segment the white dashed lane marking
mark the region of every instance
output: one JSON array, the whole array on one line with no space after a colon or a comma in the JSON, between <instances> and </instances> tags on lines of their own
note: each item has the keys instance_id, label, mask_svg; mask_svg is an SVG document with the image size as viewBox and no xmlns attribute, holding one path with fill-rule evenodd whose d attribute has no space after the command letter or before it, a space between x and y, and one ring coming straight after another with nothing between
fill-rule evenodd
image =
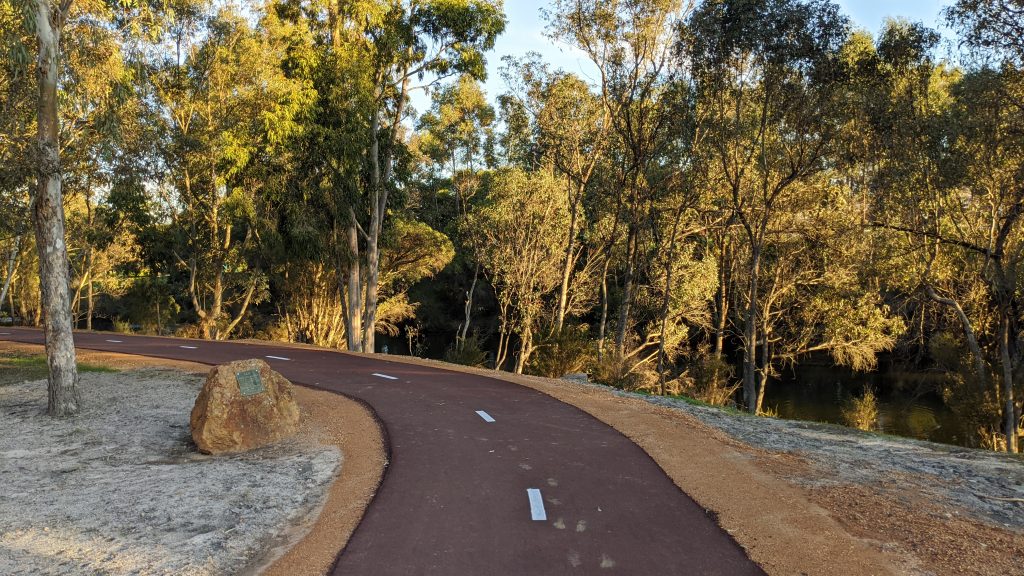
<instances>
[{"instance_id":1,"label":"white dashed lane marking","mask_svg":"<svg viewBox=\"0 0 1024 576\"><path fill-rule=\"evenodd\" d=\"M105 341L112 343L122 343L122 340L108 339Z\"/></svg>"},{"instance_id":2,"label":"white dashed lane marking","mask_svg":"<svg viewBox=\"0 0 1024 576\"><path fill-rule=\"evenodd\" d=\"M379 373L374 373L371 375L378 377L387 379L392 380L396 380L399 378L392 376L388 375Z\"/></svg>"},{"instance_id":3,"label":"white dashed lane marking","mask_svg":"<svg viewBox=\"0 0 1024 576\"><path fill-rule=\"evenodd\" d=\"M271 355L267 355L266 358L271 359L286 361L290 361L290 358L275 356Z\"/></svg>"},{"instance_id":4,"label":"white dashed lane marking","mask_svg":"<svg viewBox=\"0 0 1024 576\"><path fill-rule=\"evenodd\" d=\"M531 511L531 519L534 521L546 521L546 514L543 501L540 490L535 488L529 488L527 490Z\"/></svg>"},{"instance_id":5,"label":"white dashed lane marking","mask_svg":"<svg viewBox=\"0 0 1024 576\"><path fill-rule=\"evenodd\" d=\"M180 348L184 349L188 349L193 350L199 348L195 346L181 345Z\"/></svg>"},{"instance_id":6,"label":"white dashed lane marking","mask_svg":"<svg viewBox=\"0 0 1024 576\"><path fill-rule=\"evenodd\" d=\"M478 415L486 422L491 423L495 422L495 419L488 414L487 412L480 410L479 410L475 412Z\"/></svg>"}]
</instances>

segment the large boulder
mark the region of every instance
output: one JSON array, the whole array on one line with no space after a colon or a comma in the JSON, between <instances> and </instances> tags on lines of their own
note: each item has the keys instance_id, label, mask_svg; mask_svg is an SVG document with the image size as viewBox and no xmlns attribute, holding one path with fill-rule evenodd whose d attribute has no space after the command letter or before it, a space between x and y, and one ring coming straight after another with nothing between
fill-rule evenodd
<instances>
[{"instance_id":1,"label":"large boulder","mask_svg":"<svg viewBox=\"0 0 1024 576\"><path fill-rule=\"evenodd\" d=\"M291 383L261 359L237 361L214 367L209 374L191 412L190 426L193 439L201 452L209 454L218 454L244 451L276 442L295 434L299 428L300 410L292 395Z\"/></svg>"}]
</instances>

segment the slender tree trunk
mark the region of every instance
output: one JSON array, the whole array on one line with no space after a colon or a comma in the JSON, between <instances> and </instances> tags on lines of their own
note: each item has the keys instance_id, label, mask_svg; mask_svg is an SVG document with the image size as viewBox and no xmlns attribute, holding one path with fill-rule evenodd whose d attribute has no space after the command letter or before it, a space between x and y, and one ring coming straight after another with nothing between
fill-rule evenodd
<instances>
[{"instance_id":1,"label":"slender tree trunk","mask_svg":"<svg viewBox=\"0 0 1024 576\"><path fill-rule=\"evenodd\" d=\"M515 374L522 374L525 366L532 351L532 330L525 328L520 335L520 344L519 351L514 370Z\"/></svg>"},{"instance_id":2,"label":"slender tree trunk","mask_svg":"<svg viewBox=\"0 0 1024 576\"><path fill-rule=\"evenodd\" d=\"M463 350L464 344L470 327L473 302L473 297L479 274L480 266L478 262L475 267L473 279L470 287L466 294L466 300L464 308L465 319L457 343L457 347L460 352Z\"/></svg>"},{"instance_id":3,"label":"slender tree trunk","mask_svg":"<svg viewBox=\"0 0 1024 576\"><path fill-rule=\"evenodd\" d=\"M719 285L716 298L715 336L713 350L713 355L716 359L721 359L723 352L729 305L728 297L729 293L728 286L730 279L727 267L730 261L728 253L729 248L727 238L723 244L719 264ZM717 366L716 368L716 382L717 380Z\"/></svg>"},{"instance_id":4,"label":"slender tree trunk","mask_svg":"<svg viewBox=\"0 0 1024 576\"><path fill-rule=\"evenodd\" d=\"M2 310L3 304L9 293L15 271L20 250L21 236L14 237L14 243L9 253L6 266L6 273L3 286L0 290L0 310ZM12 319L14 315L13 302L10 309Z\"/></svg>"},{"instance_id":5,"label":"slender tree trunk","mask_svg":"<svg viewBox=\"0 0 1024 576\"><path fill-rule=\"evenodd\" d=\"M666 346L665 342L667 335L667 323L670 310L672 282L672 277L674 269L674 263L679 223L682 213L682 206L675 215L672 229L666 266L666 274L663 300L661 310L659 347L658 352L658 367L660 395L665 395L665 388L666 378L665 373L667 360Z\"/></svg>"},{"instance_id":6,"label":"slender tree trunk","mask_svg":"<svg viewBox=\"0 0 1024 576\"><path fill-rule=\"evenodd\" d=\"M630 318L630 307L632 298L635 252L637 242L636 235L635 226L630 224L627 242L626 268L624 278L623 300L620 305L619 316L619 324L616 328L616 334L615 338L616 352L620 355L624 354L625 343L626 335Z\"/></svg>"},{"instance_id":7,"label":"slender tree trunk","mask_svg":"<svg viewBox=\"0 0 1024 576\"><path fill-rule=\"evenodd\" d=\"M41 302L45 318L44 330L48 369L48 412L51 416L62 417L76 414L80 407L78 377L70 311L68 263L65 239L65 228L62 198L62 181L59 151L59 120L57 106L57 92L60 34L65 12L71 3L67 1L59 7L52 6L48 0L36 0L36 33L38 40L37 74L39 89L37 130L38 180L36 193L32 199L31 208L40 263Z\"/></svg>"},{"instance_id":8,"label":"slender tree trunk","mask_svg":"<svg viewBox=\"0 0 1024 576\"><path fill-rule=\"evenodd\" d=\"M566 240L566 244L563 257L563 266L557 306L555 327L556 333L560 333L563 327L567 305L570 280L575 262L573 255L575 245L576 231L578 223L578 203L572 202L571 209L569 227Z\"/></svg>"},{"instance_id":9,"label":"slender tree trunk","mask_svg":"<svg viewBox=\"0 0 1024 576\"><path fill-rule=\"evenodd\" d=\"M1010 352L1010 312L1007 305L1000 309L1001 315L999 342L1002 368L1002 385L1001 390L1004 434L1006 439L1006 452L1014 453L1018 452L1017 419L1013 390L1013 369Z\"/></svg>"},{"instance_id":10,"label":"slender tree trunk","mask_svg":"<svg viewBox=\"0 0 1024 576\"><path fill-rule=\"evenodd\" d=\"M763 404L768 378L770 372L771 360L768 338L769 334L768 323L768 310L762 312L762 316L763 320L761 330L761 336L762 340L760 349L761 355L761 368L757 371L756 375L757 397L755 413L760 415L763 411Z\"/></svg>"},{"instance_id":11,"label":"slender tree trunk","mask_svg":"<svg viewBox=\"0 0 1024 576\"><path fill-rule=\"evenodd\" d=\"M94 281L92 275L92 256L90 253L89 264L90 274L87 287L87 306L86 329L91 331L93 328L94 300Z\"/></svg>"},{"instance_id":12,"label":"slender tree trunk","mask_svg":"<svg viewBox=\"0 0 1024 576\"><path fill-rule=\"evenodd\" d=\"M750 265L749 302L745 319L744 342L743 380L744 400L748 411L756 414L757 408L757 384L756 375L757 329L759 276L761 251L759 246L755 241L751 246L752 251Z\"/></svg>"},{"instance_id":13,"label":"slender tree trunk","mask_svg":"<svg viewBox=\"0 0 1024 576\"><path fill-rule=\"evenodd\" d=\"M599 325L598 352L598 361L602 360L605 346L608 311L608 301L607 278L610 261L610 256L605 261L602 272L601 281L601 313Z\"/></svg>"},{"instance_id":14,"label":"slender tree trunk","mask_svg":"<svg viewBox=\"0 0 1024 576\"><path fill-rule=\"evenodd\" d=\"M348 264L346 320L346 334L348 350L358 352L362 351L362 313L361 280L357 224L354 211L350 209L350 221L346 228L346 234L348 246Z\"/></svg>"},{"instance_id":15,"label":"slender tree trunk","mask_svg":"<svg viewBox=\"0 0 1024 576\"><path fill-rule=\"evenodd\" d=\"M662 304L660 324L660 332L658 356L659 391L661 395L665 395L665 389L666 377L665 373L667 362L667 357L665 341L667 336L667 323L670 307L673 266L672 257L671 255L667 266L665 286L665 291Z\"/></svg>"},{"instance_id":16,"label":"slender tree trunk","mask_svg":"<svg viewBox=\"0 0 1024 576\"><path fill-rule=\"evenodd\" d=\"M375 352L375 328L379 282L379 247L378 240L383 218L383 208L375 208L371 214L370 230L367 236L366 249L367 266L366 273L367 279L365 297L363 325L363 351L371 353ZM381 202L381 198L376 198L377 202Z\"/></svg>"},{"instance_id":17,"label":"slender tree trunk","mask_svg":"<svg viewBox=\"0 0 1024 576\"><path fill-rule=\"evenodd\" d=\"M926 284L924 288L929 298L938 303L952 308L956 312L961 323L962 329L974 362L974 368L975 374L978 379L978 386L985 388L987 379L984 359L970 320L967 316L962 308L957 301L951 298L940 297L931 285Z\"/></svg>"},{"instance_id":18,"label":"slender tree trunk","mask_svg":"<svg viewBox=\"0 0 1024 576\"><path fill-rule=\"evenodd\" d=\"M92 330L92 318L94 302L93 298L94 294L93 287L94 283L93 276L94 252L90 241L86 246L87 253L86 258L87 290L87 303L86 330ZM91 189L91 184L87 182L87 191L85 197L88 219L89 228L92 229L94 225L94 214L92 206Z\"/></svg>"},{"instance_id":19,"label":"slender tree trunk","mask_svg":"<svg viewBox=\"0 0 1024 576\"><path fill-rule=\"evenodd\" d=\"M501 370L506 360L510 337L507 319L506 310L502 310L501 317L499 321L499 339L494 368L496 371Z\"/></svg>"}]
</instances>

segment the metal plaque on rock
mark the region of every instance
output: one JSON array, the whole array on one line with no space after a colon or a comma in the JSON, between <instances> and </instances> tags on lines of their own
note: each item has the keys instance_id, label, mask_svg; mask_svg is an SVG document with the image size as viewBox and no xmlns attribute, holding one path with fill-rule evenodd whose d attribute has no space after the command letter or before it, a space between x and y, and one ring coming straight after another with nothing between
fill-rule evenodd
<instances>
[{"instance_id":1,"label":"metal plaque on rock","mask_svg":"<svg viewBox=\"0 0 1024 576\"><path fill-rule=\"evenodd\" d=\"M259 370L254 369L236 373L235 377L242 395L247 397L259 394L265 392L265 388L261 380Z\"/></svg>"}]
</instances>

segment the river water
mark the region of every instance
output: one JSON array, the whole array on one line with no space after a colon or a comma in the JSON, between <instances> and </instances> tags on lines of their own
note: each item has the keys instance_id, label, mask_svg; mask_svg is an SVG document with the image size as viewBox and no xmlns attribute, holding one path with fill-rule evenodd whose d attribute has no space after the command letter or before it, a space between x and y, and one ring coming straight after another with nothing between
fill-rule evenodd
<instances>
[{"instance_id":1,"label":"river water","mask_svg":"<svg viewBox=\"0 0 1024 576\"><path fill-rule=\"evenodd\" d=\"M765 406L784 418L816 421L843 424L842 409L852 398L859 397L867 386L874 387L878 401L878 428L880 432L961 446L964 442L955 415L944 403L936 391L937 377L929 374L888 369L867 373L858 373L838 367L814 365L804 365L787 372L780 378L771 380L765 393Z\"/></svg>"}]
</instances>

